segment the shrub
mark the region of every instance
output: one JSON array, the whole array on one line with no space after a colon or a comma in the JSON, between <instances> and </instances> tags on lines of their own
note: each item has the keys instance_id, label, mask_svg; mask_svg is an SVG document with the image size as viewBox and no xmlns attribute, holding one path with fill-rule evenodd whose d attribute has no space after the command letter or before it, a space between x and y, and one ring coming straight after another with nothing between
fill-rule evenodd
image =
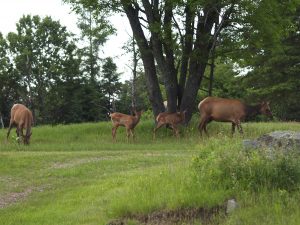
<instances>
[{"instance_id":1,"label":"shrub","mask_svg":"<svg viewBox=\"0 0 300 225\"><path fill-rule=\"evenodd\" d=\"M300 171L299 154L293 152L289 154L284 154L279 152L269 157L266 151L254 151L250 152L242 151L233 151L207 152L208 151L202 153L194 159L194 165L199 178L203 180L203 176L209 176L210 182L214 182L217 185L221 185L227 189L236 190L243 190L258 191L264 189L271 190L283 190L292 191L299 188L300 180Z\"/></svg>"}]
</instances>

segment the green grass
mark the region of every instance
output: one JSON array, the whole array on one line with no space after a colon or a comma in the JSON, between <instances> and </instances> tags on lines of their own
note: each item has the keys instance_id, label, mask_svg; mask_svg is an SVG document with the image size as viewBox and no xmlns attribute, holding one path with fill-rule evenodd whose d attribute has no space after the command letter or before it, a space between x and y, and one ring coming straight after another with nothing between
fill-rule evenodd
<instances>
[{"instance_id":1,"label":"green grass","mask_svg":"<svg viewBox=\"0 0 300 225\"><path fill-rule=\"evenodd\" d=\"M235 134L234 139L230 137L231 124L221 123L211 123L208 127L211 138L199 137L196 119L190 126L181 128L181 138L177 140L168 129L162 128L158 131L156 140L152 140L152 130L154 125L152 121L142 121L135 131L136 135L136 141L127 143L124 128L119 128L117 135L117 142L113 144L111 136L111 124L107 122L66 125L34 127L30 147L17 144L13 136L5 144L6 130L0 130L0 205L5 202L6 206L0 209L0 224L105 224L110 220L138 214L145 214L160 210L196 207L204 207L208 208L223 204L225 200L233 196L237 198L241 206L234 214L221 221L221 224L277 224L271 221L289 221L285 224L299 224L300 209L296 206L300 199L298 191L289 192L282 190L263 191L256 193L246 189L241 191L226 188L222 183L216 185L214 181L214 171L207 171L199 176L198 170L194 168L195 160L200 154L205 162L211 162L213 167L221 155L230 152L234 158L242 147L241 142L243 138L254 138L264 133L276 130L300 130L300 125L296 123L251 123L243 124L245 135ZM263 217L262 223L258 222L259 217ZM245 223L238 223L242 217Z\"/></svg>"}]
</instances>

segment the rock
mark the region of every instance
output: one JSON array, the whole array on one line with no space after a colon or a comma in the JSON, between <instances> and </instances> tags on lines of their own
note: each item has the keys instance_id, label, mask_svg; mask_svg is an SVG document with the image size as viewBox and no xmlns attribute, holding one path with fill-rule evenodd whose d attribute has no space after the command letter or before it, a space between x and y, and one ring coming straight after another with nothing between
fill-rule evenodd
<instances>
[{"instance_id":1,"label":"rock","mask_svg":"<svg viewBox=\"0 0 300 225\"><path fill-rule=\"evenodd\" d=\"M229 214L236 210L239 206L235 199L230 199L227 201L226 210L226 214Z\"/></svg>"},{"instance_id":2,"label":"rock","mask_svg":"<svg viewBox=\"0 0 300 225\"><path fill-rule=\"evenodd\" d=\"M290 131L275 131L264 135L255 140L243 140L243 144L246 150L247 149L255 149L259 148L276 149L281 149L285 151L294 150L300 151L300 132Z\"/></svg>"}]
</instances>

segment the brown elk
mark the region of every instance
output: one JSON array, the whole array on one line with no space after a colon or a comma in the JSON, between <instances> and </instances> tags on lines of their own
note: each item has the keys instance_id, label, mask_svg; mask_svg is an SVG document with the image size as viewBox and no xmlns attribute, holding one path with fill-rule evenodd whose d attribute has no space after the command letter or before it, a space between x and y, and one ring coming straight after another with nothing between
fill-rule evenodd
<instances>
[{"instance_id":1,"label":"brown elk","mask_svg":"<svg viewBox=\"0 0 300 225\"><path fill-rule=\"evenodd\" d=\"M232 122L232 135L234 134L236 125L238 128L240 133L243 134L242 126L241 125L241 121L257 115L262 114L272 117L272 114L270 110L269 103L267 102L263 102L257 105L251 106L245 104L238 100L234 99L229 99L213 97L207 97L199 103L198 108L200 112L200 123L198 128L202 136L203 129L208 136L207 128L206 127L208 123L212 121L225 122Z\"/></svg>"},{"instance_id":2,"label":"brown elk","mask_svg":"<svg viewBox=\"0 0 300 225\"><path fill-rule=\"evenodd\" d=\"M33 124L33 119L32 112L25 106L21 104L14 104L12 108L11 109L11 115L10 122L7 134L7 141L13 125L16 125L17 128L16 131L18 138L18 142L21 135L23 142L24 144L28 145L30 142L30 138L32 134L31 130L32 122ZM26 130L25 136L23 133L23 129L27 129Z\"/></svg>"},{"instance_id":3,"label":"brown elk","mask_svg":"<svg viewBox=\"0 0 300 225\"><path fill-rule=\"evenodd\" d=\"M116 112L115 113L111 113L110 115L113 126L112 130L112 134L113 140L115 140L116 134L116 132L119 126L124 126L126 129L127 137L127 141L129 141L129 137L131 133L131 135L134 140L134 129L139 122L143 111L140 111L138 112L134 110L134 114L136 115L128 115Z\"/></svg>"},{"instance_id":4,"label":"brown elk","mask_svg":"<svg viewBox=\"0 0 300 225\"><path fill-rule=\"evenodd\" d=\"M164 125L170 125L170 126L173 130L174 133L177 138L179 137L179 131L177 127L178 124L183 122L185 120L185 116L186 110L182 112L177 112L173 113L165 112L159 113L157 117L156 118L157 124L153 132L153 138L155 139L157 130Z\"/></svg>"}]
</instances>

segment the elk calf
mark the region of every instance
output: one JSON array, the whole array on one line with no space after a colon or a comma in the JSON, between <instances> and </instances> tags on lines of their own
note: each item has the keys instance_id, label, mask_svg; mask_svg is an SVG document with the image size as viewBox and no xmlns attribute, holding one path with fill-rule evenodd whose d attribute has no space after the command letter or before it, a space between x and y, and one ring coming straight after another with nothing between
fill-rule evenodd
<instances>
[{"instance_id":1,"label":"elk calf","mask_svg":"<svg viewBox=\"0 0 300 225\"><path fill-rule=\"evenodd\" d=\"M18 138L21 136L23 140L23 143L27 145L30 143L30 138L32 134L31 130L32 122L33 124L33 119L32 112L25 106L21 104L14 104L11 110L11 115L10 122L7 134L7 141L12 127L14 125L16 125L17 128L16 131ZM23 133L23 129L27 129L26 130L25 136Z\"/></svg>"},{"instance_id":2,"label":"elk calf","mask_svg":"<svg viewBox=\"0 0 300 225\"><path fill-rule=\"evenodd\" d=\"M131 135L134 140L134 129L139 122L143 111L138 111L140 112L135 111L135 115L128 115L116 112L111 114L110 115L113 126L112 131L112 136L114 141L116 137L116 132L119 126L123 126L126 128L127 136L127 141L129 141L129 137L131 133Z\"/></svg>"},{"instance_id":3,"label":"elk calf","mask_svg":"<svg viewBox=\"0 0 300 225\"><path fill-rule=\"evenodd\" d=\"M243 133L241 122L242 121L248 118L255 116L259 114L263 114L272 117L272 114L270 110L269 103L267 102L263 102L257 105L251 106L245 104L238 100L234 99L228 99L213 97L207 97L199 103L198 108L200 112L200 123L198 128L202 136L202 130L204 130L208 137L208 135L206 127L208 123L212 121L227 122L232 122L232 135L234 134L236 125L238 128L240 133Z\"/></svg>"},{"instance_id":4,"label":"elk calf","mask_svg":"<svg viewBox=\"0 0 300 225\"><path fill-rule=\"evenodd\" d=\"M159 113L156 119L157 123L157 124L153 132L153 138L155 139L157 130L164 125L170 125L170 126L173 130L174 133L177 138L179 137L179 131L177 127L178 124L183 122L185 119L185 115L186 111L184 111L182 112L171 113L165 112Z\"/></svg>"}]
</instances>

